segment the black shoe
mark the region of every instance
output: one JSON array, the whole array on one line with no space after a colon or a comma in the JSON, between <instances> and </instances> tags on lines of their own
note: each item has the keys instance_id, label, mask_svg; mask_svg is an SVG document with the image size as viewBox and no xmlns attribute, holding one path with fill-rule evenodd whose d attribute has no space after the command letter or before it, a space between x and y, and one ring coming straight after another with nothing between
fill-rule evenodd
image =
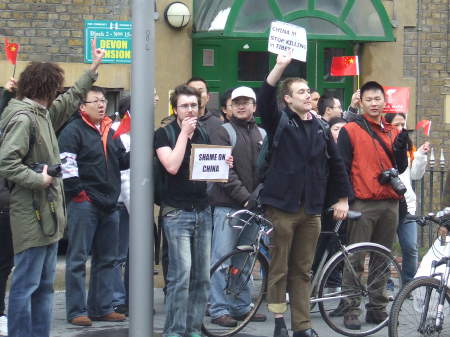
<instances>
[{"instance_id":1,"label":"black shoe","mask_svg":"<svg viewBox=\"0 0 450 337\"><path fill-rule=\"evenodd\" d=\"M124 315L128 316L129 314L129 310L127 305L125 304L121 304L119 305L118 305L113 308L116 313L124 314Z\"/></svg>"},{"instance_id":2,"label":"black shoe","mask_svg":"<svg viewBox=\"0 0 450 337\"><path fill-rule=\"evenodd\" d=\"M235 319L228 315L224 315L220 316L211 320L212 323L215 324L219 325L223 327L235 327L237 326L237 322Z\"/></svg>"},{"instance_id":3,"label":"black shoe","mask_svg":"<svg viewBox=\"0 0 450 337\"><path fill-rule=\"evenodd\" d=\"M274 337L289 337L289 335L288 331L286 327L282 327L277 329L277 327L275 327L274 333Z\"/></svg>"},{"instance_id":4,"label":"black shoe","mask_svg":"<svg viewBox=\"0 0 450 337\"><path fill-rule=\"evenodd\" d=\"M361 328L361 323L358 316L355 314L345 314L344 317L344 325L347 329L354 330L360 330Z\"/></svg>"},{"instance_id":5,"label":"black shoe","mask_svg":"<svg viewBox=\"0 0 450 337\"><path fill-rule=\"evenodd\" d=\"M379 324L381 323L388 318L388 313L382 310L368 310L366 314L366 322L368 323L375 324Z\"/></svg>"},{"instance_id":6,"label":"black shoe","mask_svg":"<svg viewBox=\"0 0 450 337\"><path fill-rule=\"evenodd\" d=\"M303 330L299 331L295 331L293 335L293 337L319 337L316 331L315 330L310 328L310 329Z\"/></svg>"}]
</instances>

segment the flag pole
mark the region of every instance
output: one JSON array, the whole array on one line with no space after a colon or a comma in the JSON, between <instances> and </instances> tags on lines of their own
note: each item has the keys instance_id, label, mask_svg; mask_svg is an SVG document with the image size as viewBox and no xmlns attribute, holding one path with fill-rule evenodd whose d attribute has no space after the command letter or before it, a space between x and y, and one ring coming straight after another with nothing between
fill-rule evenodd
<instances>
[{"instance_id":1,"label":"flag pole","mask_svg":"<svg viewBox=\"0 0 450 337\"><path fill-rule=\"evenodd\" d=\"M12 77L14 78L15 77L16 65L15 63L14 65Z\"/></svg>"},{"instance_id":2,"label":"flag pole","mask_svg":"<svg viewBox=\"0 0 450 337\"><path fill-rule=\"evenodd\" d=\"M361 89L360 88L360 75L357 75L357 90Z\"/></svg>"}]
</instances>

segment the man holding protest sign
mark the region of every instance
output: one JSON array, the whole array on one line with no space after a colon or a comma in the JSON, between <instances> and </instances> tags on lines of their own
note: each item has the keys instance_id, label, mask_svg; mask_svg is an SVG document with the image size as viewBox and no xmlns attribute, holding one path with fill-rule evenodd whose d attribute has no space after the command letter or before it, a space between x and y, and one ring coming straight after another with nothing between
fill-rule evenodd
<instances>
[{"instance_id":1,"label":"man holding protest sign","mask_svg":"<svg viewBox=\"0 0 450 337\"><path fill-rule=\"evenodd\" d=\"M193 144L210 144L209 138L205 130L198 123L200 93L196 90L185 85L180 85L171 93L170 102L174 111L176 119L166 126L156 131L154 144L157 156L166 172L167 184L167 193L163 196L161 213L164 232L168 243L168 263L166 309L167 315L163 335L167 337L177 336L197 337L201 336L201 327L209 292L209 277L212 216L206 191L206 182L190 180L189 164ZM170 135L174 135L174 140L170 139Z\"/></svg>"},{"instance_id":2,"label":"man holding protest sign","mask_svg":"<svg viewBox=\"0 0 450 337\"><path fill-rule=\"evenodd\" d=\"M276 86L283 73L291 61L291 56L279 54L275 66L269 74L259 96L260 113L272 147L270 163L267 171L261 198L266 207L267 215L274 225L274 232L271 243L271 261L269 271L268 298L268 307L275 317L275 326L274 337L288 337L283 315L287 308L285 293L289 292L294 337L304 337L317 336L316 332L311 328L309 299L310 295L310 271L321 226L320 215L324 206L327 183L338 200L333 206L335 219L345 219L348 209L349 182L343 162L338 153L336 145L311 112L311 95L306 81L300 78L287 78L280 86L280 93L285 107L282 112L278 110L276 95ZM272 143L275 133L281 133L276 149Z\"/></svg>"},{"instance_id":3,"label":"man holding protest sign","mask_svg":"<svg viewBox=\"0 0 450 337\"><path fill-rule=\"evenodd\" d=\"M227 183L215 183L211 190L211 202L214 207L214 229L212 247L212 265L235 247L239 236L239 244L244 244L245 237L251 234L246 227L240 237L238 231L230 225L227 215L237 210L248 206L251 192L257 187L259 181L254 169L259 152L266 132L257 126L253 115L256 109L256 96L252 88L246 87L240 87L233 90L231 94L231 100L232 116L229 123L224 124L211 135L212 143L219 145L228 145L233 147L232 153L234 160L234 168L230 170L229 179ZM223 273L215 273L211 281L211 289L209 313L212 319L212 323L228 327L237 326L236 320L243 320L251 309L251 301L249 289L243 290L238 298L232 295L227 297L223 291L226 281L225 269ZM252 321L266 321L266 316L262 314L256 314L252 317Z\"/></svg>"}]
</instances>

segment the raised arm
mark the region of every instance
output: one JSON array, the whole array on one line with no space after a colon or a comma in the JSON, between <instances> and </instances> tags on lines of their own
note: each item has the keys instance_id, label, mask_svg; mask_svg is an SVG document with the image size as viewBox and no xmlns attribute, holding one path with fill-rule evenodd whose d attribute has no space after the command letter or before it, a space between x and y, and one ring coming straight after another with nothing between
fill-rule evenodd
<instances>
[{"instance_id":1,"label":"raised arm","mask_svg":"<svg viewBox=\"0 0 450 337\"><path fill-rule=\"evenodd\" d=\"M96 39L95 38L91 41L92 45L92 55L93 61L89 69L84 73L81 76L77 81L74 86L64 93L58 96L49 108L50 120L51 118L54 129L57 130L64 124L73 113L77 111L81 102L82 98L89 90L98 77L97 71L105 54L105 49L95 48Z\"/></svg>"}]
</instances>

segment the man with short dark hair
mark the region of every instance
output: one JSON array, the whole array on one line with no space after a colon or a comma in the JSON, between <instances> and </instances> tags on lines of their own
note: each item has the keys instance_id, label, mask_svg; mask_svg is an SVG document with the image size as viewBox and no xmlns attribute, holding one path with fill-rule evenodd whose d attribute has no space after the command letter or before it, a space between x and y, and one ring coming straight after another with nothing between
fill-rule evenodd
<instances>
[{"instance_id":1,"label":"man with short dark hair","mask_svg":"<svg viewBox=\"0 0 450 337\"><path fill-rule=\"evenodd\" d=\"M400 173L404 172L408 164L406 150L407 146L407 130L400 132L397 128L386 122L382 115L385 103L385 97L383 88L378 82L368 82L362 86L360 92L363 114L355 116L355 120L345 125L340 131L338 139L338 146L345 163L347 171L350 177L353 189L350 200L352 210L359 211L363 214L358 220L348 220L347 231L348 244L360 242L375 242L388 248L392 247L398 223L399 200L402 196L402 192L392 184L391 169L396 169ZM370 324L379 324L389 317L386 308L388 301L385 291L388 274L385 275L377 275L382 282L375 283L368 289L369 295L369 302L366 307L366 322ZM344 324L347 329L358 330L362 327L359 317L361 313L359 298L343 300ZM375 273L382 274L377 261L370 262L368 279ZM342 288L351 287L351 276L344 272ZM359 261L357 272L361 273L364 269L363 265L364 261ZM388 179L383 179L383 175L388 174Z\"/></svg>"},{"instance_id":2,"label":"man with short dark hair","mask_svg":"<svg viewBox=\"0 0 450 337\"><path fill-rule=\"evenodd\" d=\"M68 246L66 256L66 303L67 319L72 325L85 326L92 326L92 320L113 322L125 320L125 315L113 311L113 286L114 270L118 249L118 235L119 214L117 208L118 197L121 191L121 170L129 169L129 155L119 138L113 138L112 120L106 115L107 100L103 89L99 87L92 87L84 96L79 108L79 114L64 128L59 137L65 193L68 204ZM85 279L85 266L90 254L92 255L89 294L86 302Z\"/></svg>"},{"instance_id":3,"label":"man with short dark hair","mask_svg":"<svg viewBox=\"0 0 450 337\"><path fill-rule=\"evenodd\" d=\"M210 97L208 88L207 83L203 78L197 77L193 77L186 82L186 86L193 88L199 92L200 96L200 103L198 115L198 120L200 124L204 126L209 136L219 127L223 124L222 120L219 117L214 111L208 110L207 105L209 101Z\"/></svg>"},{"instance_id":4,"label":"man with short dark hair","mask_svg":"<svg viewBox=\"0 0 450 337\"><path fill-rule=\"evenodd\" d=\"M319 114L322 118L328 124L331 119L337 117L341 117L342 115L342 109L340 101L336 98L331 96L326 95L322 95L319 99L317 105Z\"/></svg>"},{"instance_id":5,"label":"man with short dark hair","mask_svg":"<svg viewBox=\"0 0 450 337\"><path fill-rule=\"evenodd\" d=\"M276 64L269 74L261 90L258 100L262 121L269 138L269 144L273 143L274 135L281 132L277 146L272 152L261 195L261 201L266 207L266 214L274 225L274 229L270 249L271 258L269 270L268 291L268 309L274 314L275 320L274 337L287 337L288 333L283 316L287 308L285 291L289 292L292 328L294 332L294 337L316 337L317 333L311 328L310 313L310 271L321 226L320 215L324 207L327 185L329 185L338 201L333 205L335 219L342 219L346 217L348 206L349 183L342 160L339 155L335 144L328 132L321 126L319 121L311 112L311 95L306 80L299 78L288 78L280 84L280 95L285 106L282 112L278 110L276 95L276 86L286 68L291 63L291 57L284 55L278 55Z\"/></svg>"},{"instance_id":6,"label":"man with short dark hair","mask_svg":"<svg viewBox=\"0 0 450 337\"><path fill-rule=\"evenodd\" d=\"M62 179L59 178L58 168L60 164L58 143L55 133L77 109L81 97L90 88L97 77L96 72L104 55L105 50L97 49L93 40L93 62L89 70L64 94L57 96L64 83L64 71L57 64L45 62L34 62L29 64L21 74L17 86L17 99L12 99L2 115L0 126L3 132L0 150L0 175L6 179L12 192L10 198L10 218L13 242L15 267L9 296L8 315L8 335L12 337L46 337L50 335L53 300L53 285L55 274L58 242L63 234L66 222Z\"/></svg>"}]
</instances>

